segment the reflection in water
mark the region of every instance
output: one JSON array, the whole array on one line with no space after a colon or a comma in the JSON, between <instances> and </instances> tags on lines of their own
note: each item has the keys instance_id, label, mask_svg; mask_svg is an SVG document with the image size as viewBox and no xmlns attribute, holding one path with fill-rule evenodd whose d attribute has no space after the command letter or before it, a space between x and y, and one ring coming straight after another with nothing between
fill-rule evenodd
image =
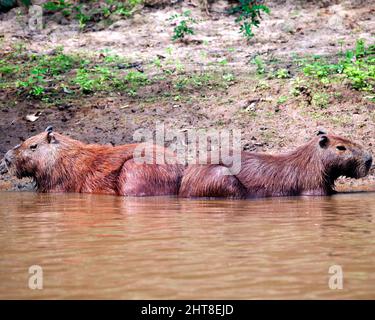
<instances>
[{"instance_id":1,"label":"reflection in water","mask_svg":"<svg viewBox=\"0 0 375 320\"><path fill-rule=\"evenodd\" d=\"M75 194L47 194L2 192L0 196L0 233L1 249L0 298L120 298L129 299L208 298L221 299L283 298L375 298L375 240L374 235L375 193L342 194L331 197L280 198L253 200L193 200L162 197L154 198L130 198ZM44 272L44 290L28 290L28 268L32 265L41 265ZM344 289L335 291L328 288L328 268L332 265L341 265L344 272Z\"/></svg>"}]
</instances>

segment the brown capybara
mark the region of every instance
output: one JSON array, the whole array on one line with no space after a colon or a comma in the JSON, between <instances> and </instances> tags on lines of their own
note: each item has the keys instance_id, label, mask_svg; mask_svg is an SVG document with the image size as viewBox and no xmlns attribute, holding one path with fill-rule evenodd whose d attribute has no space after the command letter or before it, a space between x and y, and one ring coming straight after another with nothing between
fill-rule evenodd
<instances>
[{"instance_id":1,"label":"brown capybara","mask_svg":"<svg viewBox=\"0 0 375 320\"><path fill-rule=\"evenodd\" d=\"M335 180L341 176L353 178L360 178L368 175L372 162L372 156L359 145L347 139L319 131L318 135L304 145L291 152L279 155L244 152L241 153L241 167L239 173L234 175L223 175L222 173L230 169L223 164L194 165L190 166L185 170L180 189L179 196L186 197L228 197L235 198L281 196L314 195L329 195L335 193L334 188Z\"/></svg>"},{"instance_id":2,"label":"brown capybara","mask_svg":"<svg viewBox=\"0 0 375 320\"><path fill-rule=\"evenodd\" d=\"M134 150L142 144L134 144L118 146L90 144L86 144L63 135L53 132L51 127L47 127L46 131L30 138L7 152L0 167L0 171L4 172L8 170L19 178L26 177L32 177L35 181L37 190L41 192L73 192L107 194L133 196L144 196L177 195L183 170L182 166L171 164L158 164L140 163L134 160ZM151 145L151 154L166 154L166 149L155 145Z\"/></svg>"}]
</instances>

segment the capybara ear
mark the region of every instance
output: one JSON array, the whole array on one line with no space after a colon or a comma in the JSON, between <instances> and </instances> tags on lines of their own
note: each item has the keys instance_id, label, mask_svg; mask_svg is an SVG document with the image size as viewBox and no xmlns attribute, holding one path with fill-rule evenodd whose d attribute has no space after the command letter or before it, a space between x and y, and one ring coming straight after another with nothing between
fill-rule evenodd
<instances>
[{"instance_id":1,"label":"capybara ear","mask_svg":"<svg viewBox=\"0 0 375 320\"><path fill-rule=\"evenodd\" d=\"M49 131L47 135L47 139L48 143L56 143L56 141L57 141L55 136L52 131Z\"/></svg>"},{"instance_id":2,"label":"capybara ear","mask_svg":"<svg viewBox=\"0 0 375 320\"><path fill-rule=\"evenodd\" d=\"M49 133L53 131L53 127L51 126L49 126L45 129L46 130L44 131Z\"/></svg>"},{"instance_id":3,"label":"capybara ear","mask_svg":"<svg viewBox=\"0 0 375 320\"><path fill-rule=\"evenodd\" d=\"M324 135L328 133L322 130L318 130L317 135L319 136L320 135Z\"/></svg>"},{"instance_id":4,"label":"capybara ear","mask_svg":"<svg viewBox=\"0 0 375 320\"><path fill-rule=\"evenodd\" d=\"M327 136L326 135L322 135L319 140L319 144L321 148L325 148L328 144L329 140Z\"/></svg>"}]
</instances>

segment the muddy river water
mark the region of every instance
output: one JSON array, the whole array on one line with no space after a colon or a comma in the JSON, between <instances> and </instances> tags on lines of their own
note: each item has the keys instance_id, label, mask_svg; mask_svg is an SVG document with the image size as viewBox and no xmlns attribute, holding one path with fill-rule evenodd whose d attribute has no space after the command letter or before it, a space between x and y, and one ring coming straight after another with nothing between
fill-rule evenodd
<instances>
[{"instance_id":1,"label":"muddy river water","mask_svg":"<svg viewBox=\"0 0 375 320\"><path fill-rule=\"evenodd\" d=\"M375 298L375 193L363 193L341 194L330 197L277 198L253 200L192 200L167 197L135 198L74 194L39 194L31 192L0 192L0 298L58 298L185 299L191 299L318 298ZM30 266L41 266L42 289L30 290Z\"/></svg>"}]
</instances>

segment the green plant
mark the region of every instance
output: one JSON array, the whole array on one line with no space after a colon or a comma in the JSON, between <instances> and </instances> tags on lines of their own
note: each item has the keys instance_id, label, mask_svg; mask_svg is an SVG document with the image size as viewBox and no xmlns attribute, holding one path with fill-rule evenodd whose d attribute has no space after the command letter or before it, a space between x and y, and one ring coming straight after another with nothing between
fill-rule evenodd
<instances>
[{"instance_id":1,"label":"green plant","mask_svg":"<svg viewBox=\"0 0 375 320\"><path fill-rule=\"evenodd\" d=\"M162 69L162 63L159 57L156 57L153 61L154 66L160 69L161 67Z\"/></svg>"},{"instance_id":2,"label":"green plant","mask_svg":"<svg viewBox=\"0 0 375 320\"><path fill-rule=\"evenodd\" d=\"M220 60L219 61L218 63L222 66L224 66L228 64L228 60L225 58L224 58Z\"/></svg>"},{"instance_id":3,"label":"green plant","mask_svg":"<svg viewBox=\"0 0 375 320\"><path fill-rule=\"evenodd\" d=\"M288 100L288 97L286 96L280 96L277 101L277 103L278 105L283 104Z\"/></svg>"},{"instance_id":4,"label":"green plant","mask_svg":"<svg viewBox=\"0 0 375 320\"><path fill-rule=\"evenodd\" d=\"M257 56L252 60L252 63L256 65L256 72L259 74L264 74L265 72L265 64L262 59L261 57Z\"/></svg>"},{"instance_id":5,"label":"green plant","mask_svg":"<svg viewBox=\"0 0 375 320\"><path fill-rule=\"evenodd\" d=\"M348 50L345 54L343 58L336 63L329 63L324 59L320 57L315 57L313 62L306 62L303 68L303 72L307 76L319 79L322 83L326 84L336 79L343 79L349 82L354 89L368 91L373 90L375 79L375 45L366 46L363 40L357 40L354 50Z\"/></svg>"},{"instance_id":6,"label":"green plant","mask_svg":"<svg viewBox=\"0 0 375 320\"><path fill-rule=\"evenodd\" d=\"M175 62L175 68L178 73L180 73L184 72L185 68L184 66L179 59L176 59Z\"/></svg>"},{"instance_id":7,"label":"green plant","mask_svg":"<svg viewBox=\"0 0 375 320\"><path fill-rule=\"evenodd\" d=\"M360 39L356 41L356 43L355 48L353 53L355 54L356 58L362 57L368 53L368 51L365 46L365 43L363 39Z\"/></svg>"},{"instance_id":8,"label":"green plant","mask_svg":"<svg viewBox=\"0 0 375 320\"><path fill-rule=\"evenodd\" d=\"M95 82L90 76L86 69L78 69L76 75L76 76L73 81L75 84L79 85L80 89L83 93L89 93L93 91L95 87Z\"/></svg>"},{"instance_id":9,"label":"green plant","mask_svg":"<svg viewBox=\"0 0 375 320\"><path fill-rule=\"evenodd\" d=\"M177 79L174 84L174 88L178 90L178 91L182 91L188 89L207 87L210 87L210 84L213 79L212 75L208 73L202 72L204 73L195 73L188 75L180 75Z\"/></svg>"},{"instance_id":10,"label":"green plant","mask_svg":"<svg viewBox=\"0 0 375 320\"><path fill-rule=\"evenodd\" d=\"M305 80L304 80L299 77L295 77L291 82L291 87L290 94L292 94L294 96L300 96L302 93L307 92L308 92L308 86Z\"/></svg>"},{"instance_id":11,"label":"green plant","mask_svg":"<svg viewBox=\"0 0 375 320\"><path fill-rule=\"evenodd\" d=\"M235 76L231 73L226 73L223 75L223 79L227 82L229 82L229 83L234 81L235 80Z\"/></svg>"},{"instance_id":12,"label":"green plant","mask_svg":"<svg viewBox=\"0 0 375 320\"><path fill-rule=\"evenodd\" d=\"M58 54L55 56L48 56L44 59L41 60L40 65L47 67L50 74L55 76L66 72L70 71L75 63L76 62L72 56L67 55L60 53L62 54Z\"/></svg>"},{"instance_id":13,"label":"green plant","mask_svg":"<svg viewBox=\"0 0 375 320\"><path fill-rule=\"evenodd\" d=\"M11 74L17 72L18 72L19 68L18 66L10 65L5 62L0 60L0 74L3 75Z\"/></svg>"},{"instance_id":14,"label":"green plant","mask_svg":"<svg viewBox=\"0 0 375 320\"><path fill-rule=\"evenodd\" d=\"M95 66L92 70L82 67L76 71L76 75L72 82L73 84L78 85L80 90L84 93L87 94L91 93L95 91L109 91L113 90L115 86L120 86L121 81L117 78L115 73L109 68L105 66Z\"/></svg>"},{"instance_id":15,"label":"green plant","mask_svg":"<svg viewBox=\"0 0 375 320\"><path fill-rule=\"evenodd\" d=\"M125 83L128 85L127 89L127 93L131 96L135 96L137 93L137 91L140 87L145 85L149 83L149 80L146 74L143 73L138 71L129 71L125 77L124 78Z\"/></svg>"},{"instance_id":16,"label":"green plant","mask_svg":"<svg viewBox=\"0 0 375 320\"><path fill-rule=\"evenodd\" d=\"M181 14L177 14L173 15L168 19L171 21L179 20L175 28L174 29L174 33L172 37L172 41L180 40L184 39L186 35L192 35L194 34L194 30L192 28L189 24L195 24L196 20L192 17L191 16L191 12L190 10L186 10Z\"/></svg>"},{"instance_id":17,"label":"green plant","mask_svg":"<svg viewBox=\"0 0 375 320\"><path fill-rule=\"evenodd\" d=\"M147 83L148 81L148 77L144 73L137 71L129 71L125 77L124 76L124 80L133 86L139 86Z\"/></svg>"},{"instance_id":18,"label":"green plant","mask_svg":"<svg viewBox=\"0 0 375 320\"><path fill-rule=\"evenodd\" d=\"M66 10L72 7L72 4L67 2L64 0L59 0L55 1L49 1L43 4L43 8L48 11L55 12L59 11Z\"/></svg>"},{"instance_id":19,"label":"green plant","mask_svg":"<svg viewBox=\"0 0 375 320\"><path fill-rule=\"evenodd\" d=\"M254 91L258 91L256 90L262 91L270 89L270 85L265 81L264 80L260 80L256 85L254 89Z\"/></svg>"},{"instance_id":20,"label":"green plant","mask_svg":"<svg viewBox=\"0 0 375 320\"><path fill-rule=\"evenodd\" d=\"M322 109L325 108L327 108L329 101L330 96L328 94L324 93L315 93L312 97L312 103L313 105Z\"/></svg>"},{"instance_id":21,"label":"green plant","mask_svg":"<svg viewBox=\"0 0 375 320\"><path fill-rule=\"evenodd\" d=\"M109 17L112 13L126 17L128 17L132 16L138 5L142 3L144 1L142 0L131 0L123 1L107 0L105 1L107 5L103 7L102 12L104 17Z\"/></svg>"},{"instance_id":22,"label":"green plant","mask_svg":"<svg viewBox=\"0 0 375 320\"><path fill-rule=\"evenodd\" d=\"M194 87L199 88L205 86L209 86L212 79L212 75L204 72L200 73L198 73L190 75L188 78L189 79L188 82L190 82Z\"/></svg>"},{"instance_id":23,"label":"green plant","mask_svg":"<svg viewBox=\"0 0 375 320\"><path fill-rule=\"evenodd\" d=\"M240 24L240 32L244 34L245 37L249 40L254 36L253 29L255 27L259 27L262 12L269 14L271 9L263 4L264 0L239 0L239 4L229 10L229 13L234 14L239 14L235 21Z\"/></svg>"},{"instance_id":24,"label":"green plant","mask_svg":"<svg viewBox=\"0 0 375 320\"><path fill-rule=\"evenodd\" d=\"M16 83L16 87L20 88L24 88L31 95L37 97L41 96L44 92L45 91L44 86L46 82L45 79L45 75L47 72L47 68L36 67L31 70L30 75L25 81L20 81L19 79Z\"/></svg>"},{"instance_id":25,"label":"green plant","mask_svg":"<svg viewBox=\"0 0 375 320\"><path fill-rule=\"evenodd\" d=\"M289 72L287 69L278 69L276 72L276 78L283 79L288 78L290 77Z\"/></svg>"},{"instance_id":26,"label":"green plant","mask_svg":"<svg viewBox=\"0 0 375 320\"><path fill-rule=\"evenodd\" d=\"M79 22L79 26L82 30L86 25L88 21L89 22L92 18L92 17L90 14L86 13L83 12L82 5L78 5L74 7L74 11L76 12L75 17L78 21Z\"/></svg>"},{"instance_id":27,"label":"green plant","mask_svg":"<svg viewBox=\"0 0 375 320\"><path fill-rule=\"evenodd\" d=\"M90 4L79 2L77 3L71 0L57 0L55 1L49 1L43 4L43 8L49 13L54 13L59 12L66 17L77 20L81 29L84 29L89 22L94 22L98 20L107 20L111 23L111 15L114 14L126 17L132 16L139 4L142 3L142 0L130 0L124 1L104 0L106 1L94 0L88 1Z\"/></svg>"},{"instance_id":28,"label":"green plant","mask_svg":"<svg viewBox=\"0 0 375 320\"><path fill-rule=\"evenodd\" d=\"M45 91L43 87L36 85L34 87L33 85L30 91L30 94L34 96L38 97L43 95Z\"/></svg>"}]
</instances>

